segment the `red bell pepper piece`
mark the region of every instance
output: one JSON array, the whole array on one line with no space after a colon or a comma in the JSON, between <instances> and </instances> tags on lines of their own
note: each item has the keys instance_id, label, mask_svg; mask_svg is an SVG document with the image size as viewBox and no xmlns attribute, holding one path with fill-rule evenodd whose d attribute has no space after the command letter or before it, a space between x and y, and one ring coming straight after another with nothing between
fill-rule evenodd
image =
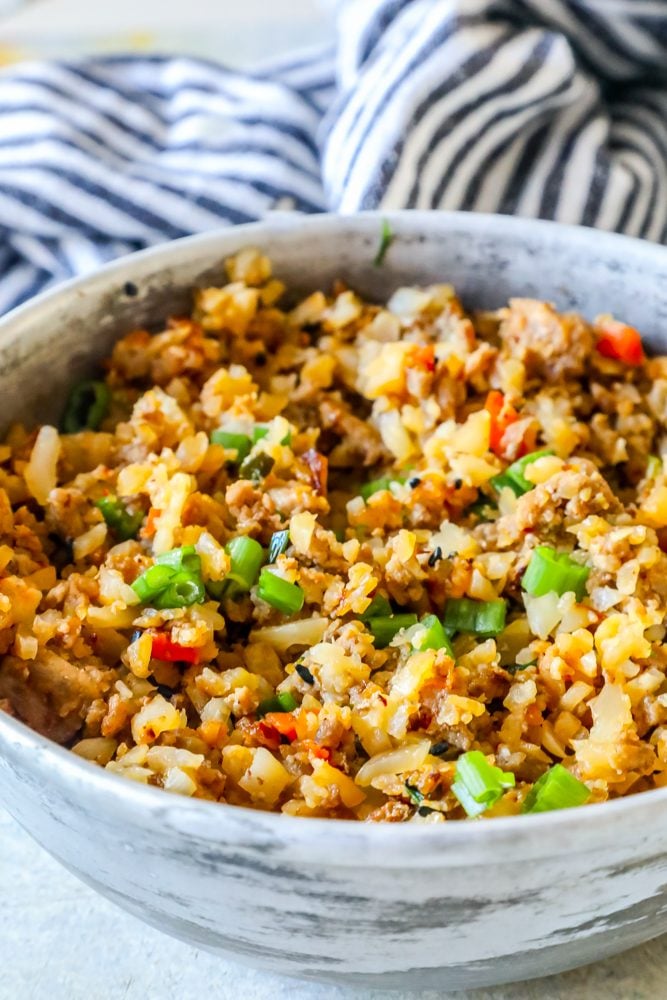
<instances>
[{"instance_id":1,"label":"red bell pepper piece","mask_svg":"<svg viewBox=\"0 0 667 1000\"><path fill-rule=\"evenodd\" d=\"M292 741L297 738L297 733L293 714L289 712L270 712L265 715L263 720L264 724L275 730L281 735Z\"/></svg>"},{"instance_id":2,"label":"red bell pepper piece","mask_svg":"<svg viewBox=\"0 0 667 1000\"><path fill-rule=\"evenodd\" d=\"M632 366L637 366L642 364L644 360L644 354L640 334L635 328L615 320L611 319L605 321L598 327L599 337L596 346L599 353L606 357L621 361Z\"/></svg>"},{"instance_id":3,"label":"red bell pepper piece","mask_svg":"<svg viewBox=\"0 0 667 1000\"><path fill-rule=\"evenodd\" d=\"M168 633L157 633L153 636L151 657L161 660L171 662L184 662L194 664L199 662L201 651L200 647L185 646L172 641Z\"/></svg>"},{"instance_id":4,"label":"red bell pepper piece","mask_svg":"<svg viewBox=\"0 0 667 1000\"><path fill-rule=\"evenodd\" d=\"M488 395L485 404L485 408L489 413L491 418L490 425L490 448L496 454L502 454L502 439L508 427L519 419L519 414L511 404L507 402L503 393L493 389Z\"/></svg>"}]
</instances>

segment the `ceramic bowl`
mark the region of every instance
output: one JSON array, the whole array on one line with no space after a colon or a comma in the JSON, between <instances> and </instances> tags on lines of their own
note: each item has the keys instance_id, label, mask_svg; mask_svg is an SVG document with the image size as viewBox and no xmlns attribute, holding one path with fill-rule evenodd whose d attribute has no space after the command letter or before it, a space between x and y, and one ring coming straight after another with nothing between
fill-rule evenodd
<instances>
[{"instance_id":1,"label":"ceramic bowl","mask_svg":"<svg viewBox=\"0 0 667 1000\"><path fill-rule=\"evenodd\" d=\"M0 711L0 800L24 828L71 872L138 917L182 939L282 973L334 982L409 989L474 987L545 975L608 956L667 930L667 788L597 806L543 815L431 826L416 824L381 825L290 817L177 797L110 774L53 745ZM585 313L614 312L639 326L649 347L667 349L667 249L631 239L547 223L468 214L402 213L388 216L396 237L381 268L373 265L382 223L379 216L284 218L181 241L130 257L37 299L0 322L0 417L42 422L59 416L65 388L92 368L126 330L186 310L192 285L221 280L223 258L245 245L258 245L271 255L277 273L291 285L308 291L342 276L367 296L386 297L397 285L451 280L468 304L496 308L512 296L536 296Z\"/></svg>"}]
</instances>

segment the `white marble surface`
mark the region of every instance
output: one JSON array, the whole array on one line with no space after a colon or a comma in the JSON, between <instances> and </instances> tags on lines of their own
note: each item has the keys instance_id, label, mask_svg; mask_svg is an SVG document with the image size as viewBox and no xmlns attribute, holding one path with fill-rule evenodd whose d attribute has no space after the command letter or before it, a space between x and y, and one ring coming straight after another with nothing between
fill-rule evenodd
<instances>
[{"instance_id":1,"label":"white marble surface","mask_svg":"<svg viewBox=\"0 0 667 1000\"><path fill-rule=\"evenodd\" d=\"M37 56L66 57L95 52L142 51L179 52L206 57L239 67L282 54L296 47L319 44L331 36L331 0L188 0L187 4L159 0L115 0L111 5L92 0L0 0L0 63Z\"/></svg>"},{"instance_id":2,"label":"white marble surface","mask_svg":"<svg viewBox=\"0 0 667 1000\"><path fill-rule=\"evenodd\" d=\"M659 1000L667 995L667 936L613 959L550 979L465 993L436 992L391 994L378 991L339 989L333 986L299 982L262 973L175 941L127 915L77 881L42 850L0 808L0 1000L203 1000L372 1000L382 998L401 1000L566 1000Z\"/></svg>"}]
</instances>

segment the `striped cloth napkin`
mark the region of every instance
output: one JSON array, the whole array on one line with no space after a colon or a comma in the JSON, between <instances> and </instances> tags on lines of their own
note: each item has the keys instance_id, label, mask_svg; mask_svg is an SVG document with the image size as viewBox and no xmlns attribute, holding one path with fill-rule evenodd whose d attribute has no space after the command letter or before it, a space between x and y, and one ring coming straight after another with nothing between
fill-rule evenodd
<instances>
[{"instance_id":1,"label":"striped cloth napkin","mask_svg":"<svg viewBox=\"0 0 667 1000\"><path fill-rule=\"evenodd\" d=\"M338 0L337 34L329 50L306 53L246 75L194 59L137 56L19 64L0 73L0 313L68 276L84 273L121 254L187 234L256 219L279 207L308 212L408 207L478 210L544 217L622 231L662 242L667 224L667 2L663 0Z\"/></svg>"}]
</instances>

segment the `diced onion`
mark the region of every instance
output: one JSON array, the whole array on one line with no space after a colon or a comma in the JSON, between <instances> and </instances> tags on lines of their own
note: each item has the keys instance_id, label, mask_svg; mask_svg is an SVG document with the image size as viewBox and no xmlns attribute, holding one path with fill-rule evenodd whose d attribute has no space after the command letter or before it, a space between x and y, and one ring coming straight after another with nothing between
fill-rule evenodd
<instances>
[{"instance_id":1,"label":"diced onion","mask_svg":"<svg viewBox=\"0 0 667 1000\"><path fill-rule=\"evenodd\" d=\"M370 785L375 778L387 774L391 775L413 770L421 766L429 753L431 744L429 740L419 740L392 750L375 755L362 766L356 776L355 780L357 784L363 787Z\"/></svg>"}]
</instances>

